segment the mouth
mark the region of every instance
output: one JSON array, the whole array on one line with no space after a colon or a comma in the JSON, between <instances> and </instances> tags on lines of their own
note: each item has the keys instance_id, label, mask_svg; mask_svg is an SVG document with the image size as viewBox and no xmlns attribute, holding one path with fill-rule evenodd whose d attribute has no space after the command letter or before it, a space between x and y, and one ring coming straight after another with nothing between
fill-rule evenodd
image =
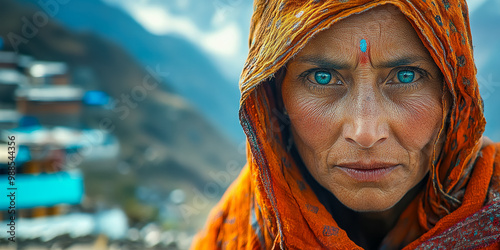
<instances>
[{"instance_id":1,"label":"mouth","mask_svg":"<svg viewBox=\"0 0 500 250\"><path fill-rule=\"evenodd\" d=\"M383 163L372 163L368 164L364 163L346 163L348 164L335 165L353 179L359 182L376 182L381 180L390 173L397 167L401 165L397 164Z\"/></svg>"}]
</instances>

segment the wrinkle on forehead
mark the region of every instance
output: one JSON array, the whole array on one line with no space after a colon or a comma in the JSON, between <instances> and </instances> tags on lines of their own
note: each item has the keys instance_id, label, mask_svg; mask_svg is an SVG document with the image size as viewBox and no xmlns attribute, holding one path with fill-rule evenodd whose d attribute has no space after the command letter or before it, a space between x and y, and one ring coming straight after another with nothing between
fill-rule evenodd
<instances>
[{"instance_id":1,"label":"wrinkle on forehead","mask_svg":"<svg viewBox=\"0 0 500 250\"><path fill-rule=\"evenodd\" d=\"M392 61L403 56L407 57L412 56L423 58L430 58L430 54L421 41L416 32L410 23L397 7L390 5L378 7L360 14L353 15L336 23L331 27L323 31L313 38L303 49L299 54L304 55L321 55L326 58L336 61L342 61L347 62L353 69L360 65L368 64L374 67L384 62ZM360 42L363 38L366 40L368 46L366 55L360 50Z\"/></svg>"}]
</instances>

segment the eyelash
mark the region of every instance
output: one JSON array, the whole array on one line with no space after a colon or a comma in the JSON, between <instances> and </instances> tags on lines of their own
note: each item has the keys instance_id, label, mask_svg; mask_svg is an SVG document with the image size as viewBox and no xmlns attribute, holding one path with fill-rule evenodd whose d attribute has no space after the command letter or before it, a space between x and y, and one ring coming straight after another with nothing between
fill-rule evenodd
<instances>
[{"instance_id":1,"label":"eyelash","mask_svg":"<svg viewBox=\"0 0 500 250\"><path fill-rule=\"evenodd\" d=\"M395 68L390 72L389 77L384 80L384 84L396 77L398 72L406 70L415 72L419 75L418 79L410 83L403 83L397 82L399 83L389 84L390 85L399 85L396 87L400 88L411 89L415 89L418 85L422 83L419 79L430 77L427 71L419 67L411 66L403 66ZM320 68L314 68L308 70L304 72L299 75L299 80L312 90L323 90L327 88L332 87L332 84L322 85L311 81L307 78L312 74L319 71L324 71L328 72L332 75L332 79L338 79L337 81L344 83L343 79L339 75L339 73L334 70L330 69Z\"/></svg>"},{"instance_id":2,"label":"eyelash","mask_svg":"<svg viewBox=\"0 0 500 250\"><path fill-rule=\"evenodd\" d=\"M407 90L414 90L422 83L421 79L424 78L428 78L429 76L428 72L425 70L417 66L418 67L412 66L401 66L403 67L398 67L392 70L390 74L390 78L387 79L383 82L387 83L388 81L393 79L397 77L398 72L407 70L408 71L412 71L416 72L419 76L418 78L410 83L401 83L399 82L391 84L386 84L389 85L398 85L394 87L401 88L401 87Z\"/></svg>"},{"instance_id":3,"label":"eyelash","mask_svg":"<svg viewBox=\"0 0 500 250\"><path fill-rule=\"evenodd\" d=\"M339 78L339 73L334 70L330 69L320 68L314 68L308 70L304 72L299 75L299 80L312 90L324 90L332 87L332 84L322 85L318 83L313 82L308 79L308 77L312 74L316 72L321 71L329 72L332 76L332 80L336 79L336 80L341 82L344 83L340 76Z\"/></svg>"}]
</instances>

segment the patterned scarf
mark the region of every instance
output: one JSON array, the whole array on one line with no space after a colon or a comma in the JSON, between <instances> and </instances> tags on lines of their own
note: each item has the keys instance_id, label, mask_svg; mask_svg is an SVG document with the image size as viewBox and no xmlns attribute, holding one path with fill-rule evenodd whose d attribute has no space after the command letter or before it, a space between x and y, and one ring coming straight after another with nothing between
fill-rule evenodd
<instances>
[{"instance_id":1,"label":"patterned scarf","mask_svg":"<svg viewBox=\"0 0 500 250\"><path fill-rule=\"evenodd\" d=\"M410 249L422 248L433 249L441 246L447 249L487 247L494 249L500 248L500 145L483 145L482 135L485 125L482 100L478 88L467 6L465 0L256 0L251 25L249 46L250 52L240 79L241 96L240 111L240 122L247 136L247 163L240 176L233 184L212 212L206 226L196 237L192 247L196 249L242 248L341 249L360 249L337 224L306 181L290 151L288 140L283 130L288 120L280 112L274 75L317 33L328 28L340 20L385 4L393 4L406 16L441 71L447 88L451 95L451 103L444 103L444 115L441 130L444 143L442 152L434 152L426 185L401 215L396 225L385 238L381 247L385 249L401 248Z\"/></svg>"}]
</instances>

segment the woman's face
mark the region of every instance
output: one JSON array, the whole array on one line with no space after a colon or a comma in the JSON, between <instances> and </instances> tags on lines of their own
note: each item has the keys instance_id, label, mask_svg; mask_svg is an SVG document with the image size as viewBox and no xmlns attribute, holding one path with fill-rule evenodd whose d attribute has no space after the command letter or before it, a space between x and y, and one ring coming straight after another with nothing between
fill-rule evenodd
<instances>
[{"instance_id":1,"label":"woman's face","mask_svg":"<svg viewBox=\"0 0 500 250\"><path fill-rule=\"evenodd\" d=\"M411 25L400 11L392 6L382 6L361 14L348 17L312 38L287 66L286 73L282 83L282 95L284 106L290 117L292 134L299 153L310 173L324 187L331 192L346 206L357 211L381 211L391 208L413 187L420 182L429 170L433 147L442 123L442 75Z\"/></svg>"}]
</instances>

